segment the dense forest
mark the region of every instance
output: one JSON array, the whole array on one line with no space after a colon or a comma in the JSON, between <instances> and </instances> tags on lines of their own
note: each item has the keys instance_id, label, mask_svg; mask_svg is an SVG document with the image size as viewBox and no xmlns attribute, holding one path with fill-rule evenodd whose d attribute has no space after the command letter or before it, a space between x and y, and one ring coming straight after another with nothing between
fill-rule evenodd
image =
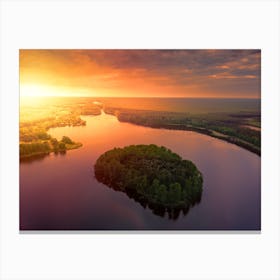
<instances>
[{"instance_id":1,"label":"dense forest","mask_svg":"<svg viewBox=\"0 0 280 280\"><path fill-rule=\"evenodd\" d=\"M119 121L132 123L134 124L156 128L162 128L180 130L189 130L194 131L227 141L242 147L259 155L261 154L261 134L260 130L255 130L251 128L260 128L260 122L261 120L260 113L256 112L226 113L214 113L194 114L179 112L149 111L150 110L135 110L110 107L105 107L105 113L115 115Z\"/></svg>"},{"instance_id":2,"label":"dense forest","mask_svg":"<svg viewBox=\"0 0 280 280\"><path fill-rule=\"evenodd\" d=\"M200 201L201 197L203 180L202 175L196 167L191 161L185 160L165 147L159 147L152 144L150 145L133 145L122 148L115 148L102 154L98 159L94 167L96 178L101 182L117 190L125 192L137 201L144 203L146 202L150 208L181 209L187 209L191 206Z\"/></svg>"}]
</instances>

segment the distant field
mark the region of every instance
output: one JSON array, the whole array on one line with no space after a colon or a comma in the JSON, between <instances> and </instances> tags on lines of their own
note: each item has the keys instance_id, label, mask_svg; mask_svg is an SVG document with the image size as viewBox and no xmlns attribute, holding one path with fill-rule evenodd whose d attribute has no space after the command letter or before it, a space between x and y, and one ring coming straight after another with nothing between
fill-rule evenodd
<instances>
[{"instance_id":1,"label":"distant field","mask_svg":"<svg viewBox=\"0 0 280 280\"><path fill-rule=\"evenodd\" d=\"M158 111L181 112L185 112L194 114L209 113L215 113L220 112L224 113L247 112L260 112L261 103L261 99L222 99L192 98L122 98L82 97L60 97L48 98L50 97L32 98L21 98L21 104L24 108L28 104L29 106L42 107L48 107L56 105L59 106L87 104L91 102L98 101L102 102L105 106L110 107L129 109Z\"/></svg>"}]
</instances>

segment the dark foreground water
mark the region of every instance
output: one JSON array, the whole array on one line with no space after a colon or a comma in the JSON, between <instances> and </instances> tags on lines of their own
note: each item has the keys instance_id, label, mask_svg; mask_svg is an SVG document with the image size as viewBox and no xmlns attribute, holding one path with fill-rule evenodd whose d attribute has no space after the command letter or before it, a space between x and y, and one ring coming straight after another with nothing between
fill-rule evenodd
<instances>
[{"instance_id":1,"label":"dark foreground water","mask_svg":"<svg viewBox=\"0 0 280 280\"><path fill-rule=\"evenodd\" d=\"M87 122L86 127L68 127L51 129L49 133L54 137L60 138L64 135L83 143L83 147L76 150L69 151L64 155L51 155L43 158L27 162L20 163L20 230L113 230L148 229L155 230L159 229L210 230L259 230L261 205L260 198L260 157L235 145L204 135L193 132L148 128L120 122L113 116L103 114L99 116L83 117ZM189 210L186 215L180 214L177 219L169 219L167 213L162 217L153 213L149 208L145 208L122 192L117 192L98 182L94 177L93 166L97 158L104 152L115 147L121 147L133 144L149 144L151 143L166 146L186 159L192 160L203 174L204 180L202 199L200 203Z\"/></svg>"}]
</instances>

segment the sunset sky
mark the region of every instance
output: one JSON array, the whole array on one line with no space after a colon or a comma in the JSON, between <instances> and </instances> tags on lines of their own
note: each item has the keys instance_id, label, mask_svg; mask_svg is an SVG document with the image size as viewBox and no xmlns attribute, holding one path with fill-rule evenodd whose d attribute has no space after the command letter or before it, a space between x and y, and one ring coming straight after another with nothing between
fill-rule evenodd
<instances>
[{"instance_id":1,"label":"sunset sky","mask_svg":"<svg viewBox=\"0 0 280 280\"><path fill-rule=\"evenodd\" d=\"M20 96L87 96L110 97L210 97L239 98L260 98L260 90L261 54L260 50L20 50Z\"/></svg>"}]
</instances>

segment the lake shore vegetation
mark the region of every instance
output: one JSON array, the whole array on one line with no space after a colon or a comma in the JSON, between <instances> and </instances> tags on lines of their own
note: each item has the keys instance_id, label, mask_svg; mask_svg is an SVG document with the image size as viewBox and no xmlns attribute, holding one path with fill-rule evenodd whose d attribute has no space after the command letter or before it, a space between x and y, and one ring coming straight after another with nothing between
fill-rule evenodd
<instances>
[{"instance_id":1,"label":"lake shore vegetation","mask_svg":"<svg viewBox=\"0 0 280 280\"><path fill-rule=\"evenodd\" d=\"M261 148L260 113L256 112L230 113L206 113L194 114L179 112L151 111L153 110L134 110L121 108L105 107L105 113L114 115L122 122L126 122L147 127L180 130L194 131L200 133L226 141L239 146L256 154L261 155Z\"/></svg>"}]
</instances>

